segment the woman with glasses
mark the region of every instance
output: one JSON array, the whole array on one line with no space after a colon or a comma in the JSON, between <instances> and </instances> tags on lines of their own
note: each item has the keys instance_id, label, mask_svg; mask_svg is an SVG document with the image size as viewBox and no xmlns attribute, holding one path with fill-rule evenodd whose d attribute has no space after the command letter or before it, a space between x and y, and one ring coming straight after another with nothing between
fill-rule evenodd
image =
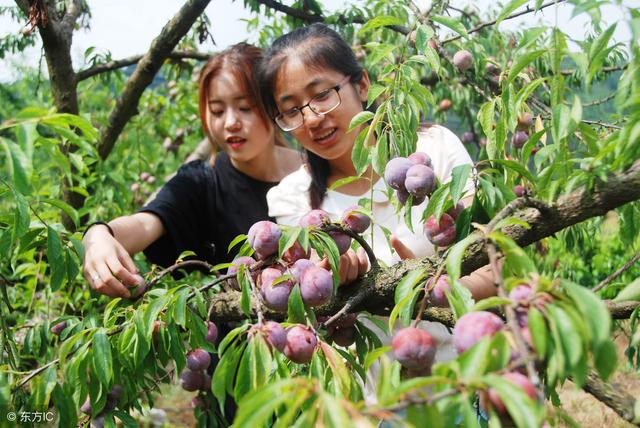
<instances>
[{"instance_id":1,"label":"woman with glasses","mask_svg":"<svg viewBox=\"0 0 640 428\"><path fill-rule=\"evenodd\" d=\"M339 34L323 24L314 24L296 30L276 40L263 57L260 68L260 84L267 109L281 129L290 133L304 147L308 161L294 173L286 177L268 193L269 214L282 224L297 225L300 218L313 209L324 209L336 220L344 210L358 203L360 199L372 197L373 227L373 247L378 259L390 266L402 258L424 257L434 254L434 247L420 230L410 231L387 197L386 185L371 167L357 179L332 190L328 188L338 180L356 175L351 155L355 140L361 128L348 132L350 120L364 109L370 84L368 73L357 61L352 50ZM435 174L441 183L449 181L454 167L472 163L471 158L458 138L446 128L435 125L421 127L418 131L417 151L425 152L430 156ZM483 276L479 282L471 280L467 282L476 298L494 294L493 284ZM418 226L428 200L412 209L413 224ZM465 188L468 196L462 201L467 204L472 201L473 185L470 179ZM376 226L383 226L392 232L391 244L395 253L391 249L381 228ZM362 235L371 242L371 230Z\"/></svg>"},{"instance_id":2,"label":"woman with glasses","mask_svg":"<svg viewBox=\"0 0 640 428\"><path fill-rule=\"evenodd\" d=\"M297 225L301 217L313 209L323 209L336 221L344 210L355 205L362 199L372 199L373 226L362 235L372 246L379 261L391 265L402 259L434 255L434 248L419 228L413 232L407 228L403 218L395 213L394 206L388 198L384 181L370 167L360 178L334 189L328 188L338 180L356 175L351 155L355 140L361 128L348 132L351 119L362 111L367 98L370 82L368 74L357 61L349 45L334 31L323 24L315 24L296 30L276 40L263 57L260 68L260 82L266 106L280 128L290 133L306 149L307 163L284 179L267 193L270 214L281 224ZM455 166L473 163L460 140L449 130L441 126L420 127L418 133L417 150L427 153L431 158L434 171L440 182L448 182ZM495 294L491 276L487 267L463 279L476 299ZM433 323L421 323L440 344L436 360L448 360L455 356L450 335L442 325ZM412 208L413 225L419 225L427 202ZM466 186L467 196L463 201L468 204L472 200L473 186L470 181ZM382 228L392 231L391 243L394 252L387 241ZM351 258L343 261L357 266L362 261ZM374 393L367 387L369 398Z\"/></svg>"},{"instance_id":3,"label":"woman with glasses","mask_svg":"<svg viewBox=\"0 0 640 428\"><path fill-rule=\"evenodd\" d=\"M202 70L199 83L199 108L201 121L206 135L221 151L215 158L215 166L203 161L194 161L182 166L176 175L164 185L156 197L135 214L117 218L108 223L98 222L87 227L83 241L85 250L84 275L94 290L113 297L130 297L129 287L141 284L142 280L131 258L132 254L143 250L150 262L164 266L173 264L179 255L186 250L195 251L197 259L208 261L212 265L231 261L233 255L227 252L229 243L238 235L247 232L253 223L269 219L265 194L284 177L298 168L301 162L299 153L286 147L277 139L274 127L262 104L254 74L254 70L262 54L261 49L242 43L229 48L212 58Z\"/></svg>"}]
</instances>

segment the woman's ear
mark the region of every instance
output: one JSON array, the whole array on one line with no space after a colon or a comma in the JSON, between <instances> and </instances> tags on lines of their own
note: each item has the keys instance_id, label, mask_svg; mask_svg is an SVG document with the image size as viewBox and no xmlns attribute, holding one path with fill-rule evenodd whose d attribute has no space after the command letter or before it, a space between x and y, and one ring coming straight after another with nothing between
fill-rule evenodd
<instances>
[{"instance_id":1,"label":"woman's ear","mask_svg":"<svg viewBox=\"0 0 640 428\"><path fill-rule=\"evenodd\" d=\"M357 83L357 88L358 94L360 99L363 103L367 101L368 97L368 90L370 86L370 81L367 70L363 70L361 79Z\"/></svg>"}]
</instances>

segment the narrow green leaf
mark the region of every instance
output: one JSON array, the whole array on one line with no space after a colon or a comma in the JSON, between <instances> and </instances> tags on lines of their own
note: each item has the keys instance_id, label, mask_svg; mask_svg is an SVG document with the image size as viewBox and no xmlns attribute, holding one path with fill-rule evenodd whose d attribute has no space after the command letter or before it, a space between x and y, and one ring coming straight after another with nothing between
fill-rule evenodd
<instances>
[{"instance_id":1,"label":"narrow green leaf","mask_svg":"<svg viewBox=\"0 0 640 428\"><path fill-rule=\"evenodd\" d=\"M51 272L51 278L50 287L52 291L57 291L63 283L66 277L66 265L63 250L62 243L58 234L54 229L49 226L47 229L48 230L47 239L47 256Z\"/></svg>"},{"instance_id":2,"label":"narrow green leaf","mask_svg":"<svg viewBox=\"0 0 640 428\"><path fill-rule=\"evenodd\" d=\"M506 83L507 84L511 83L517 77L521 70L528 66L533 61L548 51L544 49L533 51L527 53L523 55L518 55L515 60L510 70L507 78Z\"/></svg>"},{"instance_id":3,"label":"narrow green leaf","mask_svg":"<svg viewBox=\"0 0 640 428\"><path fill-rule=\"evenodd\" d=\"M374 18L366 22L364 26L359 30L358 34L361 35L365 34L365 33L374 29L387 26L400 25L404 25L404 21L398 17L387 15L382 15Z\"/></svg>"},{"instance_id":4,"label":"narrow green leaf","mask_svg":"<svg viewBox=\"0 0 640 428\"><path fill-rule=\"evenodd\" d=\"M478 311L482 311L486 310L490 308L497 307L511 303L511 300L507 298L495 296L492 296L479 301L472 307L470 311L473 312Z\"/></svg>"},{"instance_id":5,"label":"narrow green leaf","mask_svg":"<svg viewBox=\"0 0 640 428\"><path fill-rule=\"evenodd\" d=\"M374 113L366 110L357 114L352 118L348 128L347 133L352 132L356 128L361 125L369 121L374 118Z\"/></svg>"},{"instance_id":6,"label":"narrow green leaf","mask_svg":"<svg viewBox=\"0 0 640 428\"><path fill-rule=\"evenodd\" d=\"M431 20L441 24L449 28L462 36L467 36L467 31L466 29L459 19L455 18L448 17L440 15L432 15L430 18Z\"/></svg>"},{"instance_id":7,"label":"narrow green leaf","mask_svg":"<svg viewBox=\"0 0 640 428\"><path fill-rule=\"evenodd\" d=\"M293 323L306 324L304 303L302 299L300 289L298 285L295 285L293 288L288 301L288 322Z\"/></svg>"},{"instance_id":8,"label":"narrow green leaf","mask_svg":"<svg viewBox=\"0 0 640 428\"><path fill-rule=\"evenodd\" d=\"M455 244L449 251L446 262L447 266L447 272L450 278L453 280L459 279L461 271L461 263L464 253L469 245L475 241L477 237L473 235L469 235L463 239Z\"/></svg>"},{"instance_id":9,"label":"narrow green leaf","mask_svg":"<svg viewBox=\"0 0 640 428\"><path fill-rule=\"evenodd\" d=\"M546 355L546 347L548 339L548 331L546 323L542 314L538 309L532 306L529 310L528 315L529 330L531 335L534 348L539 358L544 359Z\"/></svg>"},{"instance_id":10,"label":"narrow green leaf","mask_svg":"<svg viewBox=\"0 0 640 428\"><path fill-rule=\"evenodd\" d=\"M99 379L101 384L105 386L109 386L113 377L113 372L111 346L108 338L104 330L100 329L93 337L92 348L92 354L93 374Z\"/></svg>"},{"instance_id":11,"label":"narrow green leaf","mask_svg":"<svg viewBox=\"0 0 640 428\"><path fill-rule=\"evenodd\" d=\"M495 26L499 25L506 17L516 10L516 9L524 4L528 3L529 0L511 0L503 9L496 21Z\"/></svg>"},{"instance_id":12,"label":"narrow green leaf","mask_svg":"<svg viewBox=\"0 0 640 428\"><path fill-rule=\"evenodd\" d=\"M468 179L472 169L472 164L464 164L463 165L459 165L453 168L452 173L452 179L450 183L450 192L453 204L456 205L463 195L463 191Z\"/></svg>"}]
</instances>

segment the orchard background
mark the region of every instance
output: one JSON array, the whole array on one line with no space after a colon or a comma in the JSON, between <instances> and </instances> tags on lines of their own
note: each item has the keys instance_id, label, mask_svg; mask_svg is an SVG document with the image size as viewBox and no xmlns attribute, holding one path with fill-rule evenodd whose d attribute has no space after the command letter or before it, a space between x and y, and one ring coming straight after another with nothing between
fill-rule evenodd
<instances>
[{"instance_id":1,"label":"orchard background","mask_svg":"<svg viewBox=\"0 0 640 428\"><path fill-rule=\"evenodd\" d=\"M327 22L343 34L371 75L370 109L352 122L370 124L357 140L352 157L360 172L370 164L382 175L389 159L413 153L415 130L422 119L448 126L460 135L476 163L474 168L461 168L432 194L424 217L440 216L458 201L462 185L471 176L477 186L474 204L457 218L456 244L428 259L405 261L390 267L376 266L358 282L336 290L331 302L311 310L294 291L285 314L265 310L249 276L240 268L241 292L224 285L225 266L213 267L210 275L195 273L177 280L140 258L136 259L152 286L138 301L110 300L91 291L81 274L83 226L95 219L108 219L135 211L204 139L197 116L196 91L198 68L210 53L197 51L198 43L208 36L207 0L186 0L143 55L119 60L88 49L86 68L74 69L70 56L73 32L90 24L91 12L83 0L16 0L15 6L0 8L0 13L24 24L24 30L1 39L0 56L5 59L35 43L42 43L49 78L29 69L20 80L0 87L0 426L15 426L4 417L10 412L55 411L56 426L88 425L92 417L79 411L88 397L95 424L137 426L158 399L158 390L178 393L162 384L176 384L187 363L186 352L198 348L218 353L222 361L194 411L197 424L215 426L221 409L206 404L214 397L233 396L239 404L236 426L376 426L381 418L396 426L477 426L477 395L498 394L509 417L488 406L489 425L550 426L640 425L639 375L640 359L640 205L640 9L616 1L625 19L610 26L603 25L600 1L571 1L575 14L589 17L585 40L571 41L560 24L507 33L496 30L499 22L519 16L550 13L564 1L512 0L486 12L438 1L422 11L411 1L371 1L330 14L316 1L245 0L244 5L255 14L248 27L259 32L262 46L289 30L313 22ZM430 375L410 373L385 355L389 350L361 321L375 314L391 317L380 329L422 318L453 327L464 314L489 309L507 321L504 328L451 361L432 366ZM263 317L285 323L309 324L318 343L309 364L297 364L267 344L268 337L251 328ZM489 262L498 272L498 297L474 302L456 279ZM322 230L341 226L283 230L279 253L295 242L309 243L335 261L337 249ZM325 319L338 313L358 313L351 347L338 346ZM446 271L453 282L447 309L431 306L425 280ZM614 411L615 418L599 419L571 403L572 389L582 390ZM361 377L375 360L380 364L377 404L364 406ZM206 321L237 322L238 329L214 345L206 340ZM535 386L533 398L501 376L519 368ZM629 47L612 41L615 26L628 26L633 36ZM509 293L521 283L531 285L532 295L521 302ZM516 315L528 311L531 340L523 336ZM471 66L454 66L454 55L462 49L470 52ZM160 398L168 407L182 401ZM233 249L252 252L247 243Z\"/></svg>"}]
</instances>

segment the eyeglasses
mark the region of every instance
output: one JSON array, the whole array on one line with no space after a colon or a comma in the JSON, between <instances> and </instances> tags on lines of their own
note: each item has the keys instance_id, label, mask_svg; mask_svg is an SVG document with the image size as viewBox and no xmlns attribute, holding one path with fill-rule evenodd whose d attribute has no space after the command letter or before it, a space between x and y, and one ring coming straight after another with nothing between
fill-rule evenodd
<instances>
[{"instance_id":1,"label":"eyeglasses","mask_svg":"<svg viewBox=\"0 0 640 428\"><path fill-rule=\"evenodd\" d=\"M350 80L351 76L348 75L337 85L323 91L316 95L306 104L302 106L292 108L277 115L274 119L278 126L284 131L292 131L303 125L304 121L304 117L302 110L307 107L316 114L326 114L337 108L341 103L341 99L338 91Z\"/></svg>"}]
</instances>

